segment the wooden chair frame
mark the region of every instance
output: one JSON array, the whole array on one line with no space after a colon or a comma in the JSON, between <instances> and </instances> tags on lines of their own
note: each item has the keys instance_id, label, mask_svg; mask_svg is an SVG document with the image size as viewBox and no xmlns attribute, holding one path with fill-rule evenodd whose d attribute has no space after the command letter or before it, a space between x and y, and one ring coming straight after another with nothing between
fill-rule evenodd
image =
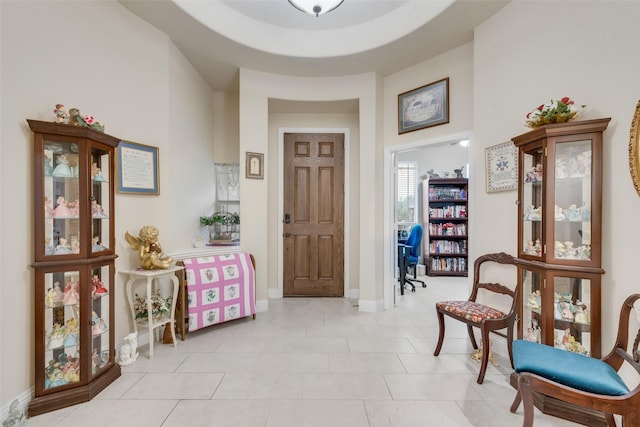
<instances>
[{"instance_id":1,"label":"wooden chair frame","mask_svg":"<svg viewBox=\"0 0 640 427\"><path fill-rule=\"evenodd\" d=\"M498 283L480 283L480 274L482 263L491 262L516 266L515 258L503 252L499 253L486 254L477 258L474 263L474 275L472 292L468 300L475 303L479 290L483 289L492 292L512 297L511 307L504 317L496 318L487 318L477 322L441 309L436 303L436 308L439 324L439 339L433 356L438 356L444 340L445 328L444 315L467 324L469 338L474 349L479 349L473 331L474 327L480 329L483 345L480 371L477 380L478 385L483 383L490 355L489 336L490 331L506 338L510 360L513 368L513 359L511 346L514 334L514 326L517 314L518 284L514 285L513 289ZM508 329L506 334L497 331Z\"/></svg>"},{"instance_id":2,"label":"wooden chair frame","mask_svg":"<svg viewBox=\"0 0 640 427\"><path fill-rule=\"evenodd\" d=\"M534 393L536 393L575 405L604 413L608 426L612 427L616 426L613 414L622 415L623 427L640 427L640 383L628 393L621 396L602 395L584 391L569 387L532 373L522 371L518 374L518 390L509 411L515 413L522 400L524 412L523 427L529 427L533 426L534 410ZM609 364L618 372L625 361L630 364L640 375L640 353L638 349L640 341L640 329L636 335L631 354L628 353L629 335L629 319L635 302L640 298L640 294L633 294L626 299L621 308L619 322L617 338L611 352L601 360Z\"/></svg>"}]
</instances>

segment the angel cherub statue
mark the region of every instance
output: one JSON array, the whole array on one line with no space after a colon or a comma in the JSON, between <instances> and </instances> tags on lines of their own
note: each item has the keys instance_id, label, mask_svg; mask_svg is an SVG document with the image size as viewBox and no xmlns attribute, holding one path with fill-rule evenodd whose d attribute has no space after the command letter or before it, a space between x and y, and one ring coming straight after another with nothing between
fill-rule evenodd
<instances>
[{"instance_id":1,"label":"angel cherub statue","mask_svg":"<svg viewBox=\"0 0 640 427\"><path fill-rule=\"evenodd\" d=\"M153 226L143 226L139 233L139 237L132 236L127 232L125 232L125 237L131 248L138 251L141 267L146 270L163 269L167 269L171 266L172 258L164 255L162 248L158 240L158 229Z\"/></svg>"}]
</instances>

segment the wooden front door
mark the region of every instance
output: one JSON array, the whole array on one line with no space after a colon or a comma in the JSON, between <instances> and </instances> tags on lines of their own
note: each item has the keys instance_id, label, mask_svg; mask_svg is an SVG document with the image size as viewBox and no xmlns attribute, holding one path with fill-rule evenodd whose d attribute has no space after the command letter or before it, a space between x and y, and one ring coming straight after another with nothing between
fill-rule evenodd
<instances>
[{"instance_id":1,"label":"wooden front door","mask_svg":"<svg viewBox=\"0 0 640 427\"><path fill-rule=\"evenodd\" d=\"M283 292L284 296L344 296L344 134L296 134L284 133L284 215L283 237L284 241Z\"/></svg>"}]
</instances>

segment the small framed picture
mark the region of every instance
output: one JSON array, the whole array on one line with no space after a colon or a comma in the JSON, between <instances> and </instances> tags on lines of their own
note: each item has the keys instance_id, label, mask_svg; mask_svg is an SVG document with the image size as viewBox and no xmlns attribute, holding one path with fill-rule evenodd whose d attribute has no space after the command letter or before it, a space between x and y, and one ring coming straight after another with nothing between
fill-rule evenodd
<instances>
[{"instance_id":1,"label":"small framed picture","mask_svg":"<svg viewBox=\"0 0 640 427\"><path fill-rule=\"evenodd\" d=\"M120 141L117 148L117 193L125 193L147 195L159 195L158 163L158 148L132 142L124 141Z\"/></svg>"},{"instance_id":2,"label":"small framed picture","mask_svg":"<svg viewBox=\"0 0 640 427\"><path fill-rule=\"evenodd\" d=\"M517 189L518 167L517 149L512 141L507 142L486 148L486 176L487 192L496 192L513 190Z\"/></svg>"},{"instance_id":3,"label":"small framed picture","mask_svg":"<svg viewBox=\"0 0 640 427\"><path fill-rule=\"evenodd\" d=\"M263 170L264 166L263 163L264 159L264 155L261 153L246 152L246 178L257 179L263 179Z\"/></svg>"},{"instance_id":4,"label":"small framed picture","mask_svg":"<svg viewBox=\"0 0 640 427\"><path fill-rule=\"evenodd\" d=\"M400 135L404 133L439 125L449 123L449 78L440 80L398 95L398 131Z\"/></svg>"}]
</instances>

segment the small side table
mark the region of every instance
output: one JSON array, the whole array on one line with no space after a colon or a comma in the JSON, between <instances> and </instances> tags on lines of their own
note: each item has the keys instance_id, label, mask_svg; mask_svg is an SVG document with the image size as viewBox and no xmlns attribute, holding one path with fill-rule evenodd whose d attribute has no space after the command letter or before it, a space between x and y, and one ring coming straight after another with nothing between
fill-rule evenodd
<instances>
[{"instance_id":1,"label":"small side table","mask_svg":"<svg viewBox=\"0 0 640 427\"><path fill-rule=\"evenodd\" d=\"M153 332L155 328L170 323L174 347L177 345L174 323L176 305L179 288L179 283L175 272L185 268L181 266L173 266L173 267L161 270L147 270L141 269L121 271L123 273L129 275L125 287L134 327L134 332L138 332L138 325L145 326L148 328L149 336L149 358L153 357L154 336ZM152 306L151 297L154 291L157 288L158 280L162 278L169 278L173 284L172 301L170 313L170 317L164 316L159 319L154 320L152 316L148 316L147 320L139 320L135 317L133 285L136 280L146 280L146 291L147 313L152 313Z\"/></svg>"}]
</instances>

